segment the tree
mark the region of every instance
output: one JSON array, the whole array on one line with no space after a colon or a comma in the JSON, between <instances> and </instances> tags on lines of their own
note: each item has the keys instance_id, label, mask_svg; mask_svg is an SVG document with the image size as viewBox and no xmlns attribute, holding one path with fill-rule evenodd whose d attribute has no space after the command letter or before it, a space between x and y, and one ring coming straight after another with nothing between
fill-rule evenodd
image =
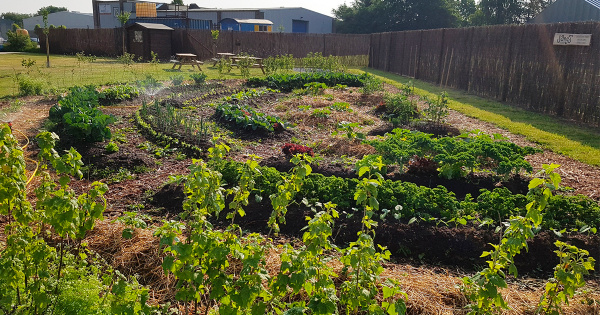
<instances>
[{"instance_id":1,"label":"tree","mask_svg":"<svg viewBox=\"0 0 600 315\"><path fill-rule=\"evenodd\" d=\"M482 25L514 24L519 24L524 22L526 17L525 0L481 0L478 7L478 23Z\"/></svg>"},{"instance_id":2,"label":"tree","mask_svg":"<svg viewBox=\"0 0 600 315\"><path fill-rule=\"evenodd\" d=\"M173 0L171 3L171 4L178 5L184 5L183 0Z\"/></svg>"},{"instance_id":3,"label":"tree","mask_svg":"<svg viewBox=\"0 0 600 315\"><path fill-rule=\"evenodd\" d=\"M49 34L48 19L49 11L43 10L45 11L42 11L43 23L44 23L43 34L45 35L46 45L47 63L46 65L48 69L50 67L49 50Z\"/></svg>"},{"instance_id":4,"label":"tree","mask_svg":"<svg viewBox=\"0 0 600 315\"><path fill-rule=\"evenodd\" d=\"M7 31L7 45L3 48L7 51L27 51L35 48L38 46L33 42L32 42L29 36L25 34L21 34L14 31Z\"/></svg>"},{"instance_id":5,"label":"tree","mask_svg":"<svg viewBox=\"0 0 600 315\"><path fill-rule=\"evenodd\" d=\"M27 18L31 17L31 14L24 14L12 12L6 12L1 14L2 18L9 20L11 20L16 24L20 26L18 27L23 27L23 20Z\"/></svg>"},{"instance_id":6,"label":"tree","mask_svg":"<svg viewBox=\"0 0 600 315\"><path fill-rule=\"evenodd\" d=\"M58 7L50 5L50 6L43 7L39 9L35 15L36 16L43 16L44 12L46 12L49 14L63 11L67 11L69 10L65 7Z\"/></svg>"},{"instance_id":7,"label":"tree","mask_svg":"<svg viewBox=\"0 0 600 315\"><path fill-rule=\"evenodd\" d=\"M126 52L126 48L125 37L126 39L125 32L125 25L129 19L131 15L131 12L126 11L122 11L117 17L120 22L122 26L122 38L123 50L123 54L124 56Z\"/></svg>"},{"instance_id":8,"label":"tree","mask_svg":"<svg viewBox=\"0 0 600 315\"><path fill-rule=\"evenodd\" d=\"M356 0L349 6L344 4L333 11L334 15L337 19L336 28L337 32L342 33L369 33L421 29L428 29L448 27L453 27L458 25L458 20L454 0Z\"/></svg>"}]
</instances>

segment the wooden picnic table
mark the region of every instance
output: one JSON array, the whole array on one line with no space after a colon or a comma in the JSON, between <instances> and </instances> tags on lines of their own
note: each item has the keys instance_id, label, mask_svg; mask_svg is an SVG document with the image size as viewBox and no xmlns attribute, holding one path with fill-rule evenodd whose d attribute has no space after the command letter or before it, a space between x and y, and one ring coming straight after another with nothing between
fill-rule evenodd
<instances>
[{"instance_id":1,"label":"wooden picnic table","mask_svg":"<svg viewBox=\"0 0 600 315\"><path fill-rule=\"evenodd\" d=\"M170 60L173 64L172 70L173 68L174 70L176 66L179 66L178 70L181 70L182 65L190 65L193 67L191 68L197 67L199 71L202 71L200 67L200 65L204 63L203 62L197 60L197 55L189 53L176 53L176 60Z\"/></svg>"},{"instance_id":2,"label":"wooden picnic table","mask_svg":"<svg viewBox=\"0 0 600 315\"><path fill-rule=\"evenodd\" d=\"M222 59L227 59L236 55L232 53L217 53L217 57L216 58L212 58L213 63L213 67L216 66L218 62Z\"/></svg>"},{"instance_id":3,"label":"wooden picnic table","mask_svg":"<svg viewBox=\"0 0 600 315\"><path fill-rule=\"evenodd\" d=\"M260 68L262 71L264 75L265 73L265 71L262 64L263 58L254 57L250 56L232 56L231 58L233 62L233 65L237 65L240 60L244 59L248 59L252 60L252 62L251 67L258 68Z\"/></svg>"}]
</instances>

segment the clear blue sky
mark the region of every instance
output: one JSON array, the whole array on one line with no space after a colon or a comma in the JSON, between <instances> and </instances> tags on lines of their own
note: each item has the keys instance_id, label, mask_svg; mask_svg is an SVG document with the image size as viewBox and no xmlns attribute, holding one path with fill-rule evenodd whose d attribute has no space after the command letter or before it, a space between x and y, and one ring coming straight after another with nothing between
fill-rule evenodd
<instances>
[{"instance_id":1,"label":"clear blue sky","mask_svg":"<svg viewBox=\"0 0 600 315\"><path fill-rule=\"evenodd\" d=\"M220 0L216 1L196 0L184 0L184 4L197 3L200 7L217 8L259 8L282 7L303 7L326 15L333 16L331 11L344 3L351 4L353 0L257 0L250 1L232 0ZM65 7L70 11L77 11L87 13L92 13L92 0L54 0L50 1L38 0L2 0L0 7L0 13L8 12L27 13L35 13L41 7L52 5L59 7ZM165 2L170 2L170 0L165 0Z\"/></svg>"}]
</instances>

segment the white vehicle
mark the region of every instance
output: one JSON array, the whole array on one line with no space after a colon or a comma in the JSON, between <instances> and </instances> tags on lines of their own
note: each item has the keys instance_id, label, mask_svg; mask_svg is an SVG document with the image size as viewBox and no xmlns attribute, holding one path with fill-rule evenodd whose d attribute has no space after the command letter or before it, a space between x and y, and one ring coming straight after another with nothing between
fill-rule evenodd
<instances>
[{"instance_id":1,"label":"white vehicle","mask_svg":"<svg viewBox=\"0 0 600 315\"><path fill-rule=\"evenodd\" d=\"M2 44L6 42L6 40L2 37L0 37L0 44Z\"/></svg>"}]
</instances>

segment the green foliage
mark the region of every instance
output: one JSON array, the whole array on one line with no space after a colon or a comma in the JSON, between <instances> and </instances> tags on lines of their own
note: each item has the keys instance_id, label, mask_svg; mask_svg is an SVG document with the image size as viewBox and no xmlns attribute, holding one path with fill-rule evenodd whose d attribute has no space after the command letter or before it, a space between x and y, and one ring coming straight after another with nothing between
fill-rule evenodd
<instances>
[{"instance_id":1,"label":"green foliage","mask_svg":"<svg viewBox=\"0 0 600 315\"><path fill-rule=\"evenodd\" d=\"M264 78L257 78L257 77L248 79L247 84L250 86L265 86L269 88L277 89L285 92L289 92L295 89L303 88L306 83L317 82L323 83L327 86L334 86L337 84L342 84L354 87L362 86L364 81L370 76L367 74L356 75L352 74L333 72L317 72L315 73L278 74L268 76Z\"/></svg>"},{"instance_id":2,"label":"green foliage","mask_svg":"<svg viewBox=\"0 0 600 315\"><path fill-rule=\"evenodd\" d=\"M333 104L328 107L332 110L333 110L341 112L350 112L354 111L350 108L350 104L346 102L334 102Z\"/></svg>"},{"instance_id":3,"label":"green foliage","mask_svg":"<svg viewBox=\"0 0 600 315\"><path fill-rule=\"evenodd\" d=\"M319 82L311 82L305 84L304 87L309 93L310 95L315 96L323 94L325 89L327 88L327 85L323 83Z\"/></svg>"},{"instance_id":4,"label":"green foliage","mask_svg":"<svg viewBox=\"0 0 600 315\"><path fill-rule=\"evenodd\" d=\"M393 124L395 126L403 125L408 123L419 116L419 115L416 103L410 99L404 94L397 93L399 94L385 94L384 99L385 113L386 111L385 117L390 120Z\"/></svg>"},{"instance_id":5,"label":"green foliage","mask_svg":"<svg viewBox=\"0 0 600 315\"><path fill-rule=\"evenodd\" d=\"M216 114L224 120L234 124L241 129L248 129L255 130L259 129L272 132L280 128L284 128L285 124L279 118L262 113L257 111L252 107L248 105L231 104L227 103L221 103L216 108Z\"/></svg>"},{"instance_id":6,"label":"green foliage","mask_svg":"<svg viewBox=\"0 0 600 315\"><path fill-rule=\"evenodd\" d=\"M37 48L37 44L31 40L29 36L24 34L18 34L13 31L9 31L6 33L7 37L7 41L4 46L4 51L8 51L21 52L36 50Z\"/></svg>"},{"instance_id":7,"label":"green foliage","mask_svg":"<svg viewBox=\"0 0 600 315\"><path fill-rule=\"evenodd\" d=\"M119 149L118 145L114 142L110 141L105 147L105 151L110 154L111 153L115 153L119 151Z\"/></svg>"},{"instance_id":8,"label":"green foliage","mask_svg":"<svg viewBox=\"0 0 600 315\"><path fill-rule=\"evenodd\" d=\"M112 116L103 114L97 107L99 104L99 95L94 86L78 87L77 86L70 89L68 94L59 100L57 105L54 105L50 110L48 119L57 124L57 129L66 134L76 139L88 142L98 142L111 138L111 133L108 125L113 123L117 120Z\"/></svg>"},{"instance_id":9,"label":"green foliage","mask_svg":"<svg viewBox=\"0 0 600 315\"><path fill-rule=\"evenodd\" d=\"M147 227L146 221L151 220L151 217L147 215L141 215L135 212L129 212L127 211L123 213L123 216L117 218L115 221L123 223L127 228L123 229L122 236L125 239L131 239L135 233L135 229L146 229Z\"/></svg>"},{"instance_id":10,"label":"green foliage","mask_svg":"<svg viewBox=\"0 0 600 315\"><path fill-rule=\"evenodd\" d=\"M37 16L41 16L45 11L48 14L65 11L67 11L69 10L65 7L58 7L51 5L47 6L46 6L39 9L35 15Z\"/></svg>"},{"instance_id":11,"label":"green foliage","mask_svg":"<svg viewBox=\"0 0 600 315\"><path fill-rule=\"evenodd\" d=\"M24 96L39 95L43 94L46 85L45 81L38 78L31 77L30 75L24 74L18 74L16 77L17 82L20 96Z\"/></svg>"},{"instance_id":12,"label":"green foliage","mask_svg":"<svg viewBox=\"0 0 600 315\"><path fill-rule=\"evenodd\" d=\"M263 67L267 75L272 75L270 74L289 72L293 70L295 65L295 60L292 54L283 55L271 56L263 59Z\"/></svg>"},{"instance_id":13,"label":"green foliage","mask_svg":"<svg viewBox=\"0 0 600 315\"><path fill-rule=\"evenodd\" d=\"M326 71L333 72L342 72L346 70L346 66L341 61L339 57L335 56L323 56L321 52L317 52L315 53L309 52L306 57L300 59L299 63L301 64L302 70L310 72L321 72Z\"/></svg>"},{"instance_id":14,"label":"green foliage","mask_svg":"<svg viewBox=\"0 0 600 315\"><path fill-rule=\"evenodd\" d=\"M204 73L194 73L190 75L190 78L194 81L196 85L200 85L204 84L207 78L207 75Z\"/></svg>"},{"instance_id":15,"label":"green foliage","mask_svg":"<svg viewBox=\"0 0 600 315\"><path fill-rule=\"evenodd\" d=\"M248 78L250 75L250 70L249 70L254 64L254 59L250 58L254 56L252 56L246 53L241 53L237 55L242 58L237 60L237 65L240 70L241 74L243 78Z\"/></svg>"},{"instance_id":16,"label":"green foliage","mask_svg":"<svg viewBox=\"0 0 600 315\"><path fill-rule=\"evenodd\" d=\"M503 140L500 135L489 136L477 130L455 137L433 138L430 134L402 129L395 129L392 134L388 134L383 140L372 140L367 142L373 146L389 161L394 161L403 166L412 156L431 157L440 165L440 175L447 178L459 178L476 169L491 171L499 175L506 176L517 173L521 170L532 171L532 167L523 157L540 151L530 147L521 147L513 143Z\"/></svg>"},{"instance_id":17,"label":"green foliage","mask_svg":"<svg viewBox=\"0 0 600 315\"><path fill-rule=\"evenodd\" d=\"M123 54L117 57L117 60L125 66L131 66L135 61L135 54L124 52Z\"/></svg>"},{"instance_id":18,"label":"green foliage","mask_svg":"<svg viewBox=\"0 0 600 315\"><path fill-rule=\"evenodd\" d=\"M83 51L79 52L77 52L76 55L79 67L81 64L82 63L91 63L95 61L96 61L97 57L93 55L85 55L85 52Z\"/></svg>"},{"instance_id":19,"label":"green foliage","mask_svg":"<svg viewBox=\"0 0 600 315\"><path fill-rule=\"evenodd\" d=\"M180 74L179 75L175 75L170 77L171 83L172 81L173 86L178 86L182 85L182 84L184 80L184 76Z\"/></svg>"},{"instance_id":20,"label":"green foliage","mask_svg":"<svg viewBox=\"0 0 600 315\"><path fill-rule=\"evenodd\" d=\"M222 74L231 72L233 66L232 65L232 60L228 58L220 58L217 64L217 67L219 74Z\"/></svg>"},{"instance_id":21,"label":"green foliage","mask_svg":"<svg viewBox=\"0 0 600 315\"><path fill-rule=\"evenodd\" d=\"M455 13L454 5L456 2L444 0L418 1L405 1L394 0L385 2L359 1L354 1L350 4L343 4L333 11L336 21L336 31L340 33L346 33L367 34L383 32L443 28L451 28L457 26L457 19ZM395 21L391 24L389 21Z\"/></svg>"},{"instance_id":22,"label":"green foliage","mask_svg":"<svg viewBox=\"0 0 600 315\"><path fill-rule=\"evenodd\" d=\"M372 76L367 75L363 80L363 83L361 89L361 93L368 95L372 94L378 91L382 91L383 89L383 82L376 78Z\"/></svg>"},{"instance_id":23,"label":"green foliage","mask_svg":"<svg viewBox=\"0 0 600 315\"><path fill-rule=\"evenodd\" d=\"M119 85L115 86L109 87L100 92L98 96L100 105L111 105L125 101L131 100L139 96L139 91L136 87L129 85Z\"/></svg>"},{"instance_id":24,"label":"green foliage","mask_svg":"<svg viewBox=\"0 0 600 315\"><path fill-rule=\"evenodd\" d=\"M440 124L444 118L448 115L448 104L449 100L446 92L442 92L438 97L436 101L427 100L428 107L424 110L425 117L429 120L434 122Z\"/></svg>"},{"instance_id":25,"label":"green foliage","mask_svg":"<svg viewBox=\"0 0 600 315\"><path fill-rule=\"evenodd\" d=\"M497 188L491 191L482 190L482 194L475 200L468 197L461 201L444 187L428 188L407 182L383 180L378 189L379 210L378 215L387 214L385 218L399 220L406 223L412 218L421 218L425 219L436 218L446 221L471 216L476 220L484 221L491 218L493 221L506 220L512 215L525 214L524 210L525 205L535 199L530 195L512 194L505 188ZM600 206L592 199L582 196L567 196L555 195L550 198L546 208L542 227L546 229L555 228L555 229L570 228L587 229L600 227ZM322 200L327 200L338 205L339 211L345 211L351 213L354 206L353 196L359 181L355 178L326 177L320 174L310 174L304 181L301 189L296 195L296 201L304 198L313 203ZM283 175L274 169L266 167L259 167L261 175L256 178L255 190L263 192L262 195L274 194L277 190L277 184ZM239 167L238 163L228 162L218 168L223 175L223 180L233 186L237 185L237 175L236 171Z\"/></svg>"},{"instance_id":26,"label":"green foliage","mask_svg":"<svg viewBox=\"0 0 600 315\"><path fill-rule=\"evenodd\" d=\"M6 226L5 232L7 243L0 253L0 313L39 314L53 313L68 314L75 312L89 314L107 314L106 310L118 306L138 311L129 314L138 314L151 311L142 292L128 281L120 281L120 287L130 292L130 299L124 299L112 285L115 274L110 268L99 268L97 263L89 254L81 240L94 227L96 220L101 218L106 206L104 195L108 188L104 183L94 182L86 193L78 195L68 186L73 176L81 179L81 156L73 148L61 156L53 149L58 136L47 132L41 133L36 137L40 151L39 155L42 168L39 185L35 190L34 207L26 193L25 161L22 150L6 125L0 125L0 161L4 167L0 168L1 193L0 214L10 216L12 222ZM56 176L51 176L46 170L46 162L56 170ZM49 232L57 244L52 246L45 241Z\"/></svg>"},{"instance_id":27,"label":"green foliage","mask_svg":"<svg viewBox=\"0 0 600 315\"><path fill-rule=\"evenodd\" d=\"M164 108L159 105L158 101L154 101L154 106L148 106L144 101L141 109L135 115L136 123L144 134L162 144L171 146L174 148L178 147L184 149L187 155L197 156L203 151L194 145L207 139L209 130L212 126L203 120L202 116L199 120L188 119L187 114L185 117L171 106ZM164 132L178 130L180 136L176 137L168 135Z\"/></svg>"},{"instance_id":28,"label":"green foliage","mask_svg":"<svg viewBox=\"0 0 600 315\"><path fill-rule=\"evenodd\" d=\"M331 112L329 109L325 108L316 108L312 110L311 117L319 118L323 118L326 119L330 116Z\"/></svg>"},{"instance_id":29,"label":"green foliage","mask_svg":"<svg viewBox=\"0 0 600 315\"><path fill-rule=\"evenodd\" d=\"M367 139L364 133L356 132L355 129L359 129L361 128L358 123L352 123L344 121L341 121L336 127L336 131L332 133L332 136L335 136L341 133L345 133L346 137L351 140L358 139L363 140Z\"/></svg>"},{"instance_id":30,"label":"green foliage","mask_svg":"<svg viewBox=\"0 0 600 315\"><path fill-rule=\"evenodd\" d=\"M219 30L211 30L211 36L214 41L218 40L219 35L219 33L220 35Z\"/></svg>"},{"instance_id":31,"label":"green foliage","mask_svg":"<svg viewBox=\"0 0 600 315\"><path fill-rule=\"evenodd\" d=\"M23 20L32 16L31 14L27 14L11 12L5 12L1 14L1 17L5 19L6 20L11 20L20 27L24 26L23 25Z\"/></svg>"},{"instance_id":32,"label":"green foliage","mask_svg":"<svg viewBox=\"0 0 600 315\"><path fill-rule=\"evenodd\" d=\"M307 176L311 174L312 170L310 165L313 160L313 158L306 154L297 154L290 160L295 165L290 172L289 177L282 176L276 186L276 193L274 193L269 196L273 209L273 211L268 221L269 227L277 233L279 232L279 223L285 223L285 217L287 213L288 207L294 200L294 197L301 188Z\"/></svg>"},{"instance_id":33,"label":"green foliage","mask_svg":"<svg viewBox=\"0 0 600 315\"><path fill-rule=\"evenodd\" d=\"M552 191L558 189L561 181L560 175L554 172L558 165L543 165L543 170L537 174L542 176L531 180L529 184L529 194L534 199L525 206L526 216L511 216L506 225L503 237L498 245L491 244L494 248L490 251L484 251L481 257L491 257L488 261L488 267L479 272L475 276L463 278L464 290L467 296L473 303L469 305L473 314L481 314L496 313L509 308L498 289L507 287L505 269L513 276L517 278L517 270L514 264L514 257L519 254L523 249L528 250L527 240L533 238L536 230L540 227L543 221L544 211L549 203L552 196ZM560 259L560 263L555 267L555 278L546 284L546 291L542 297L536 313L553 314L562 314L561 303L568 303L568 298L574 296L576 290L584 286L583 276L588 274L593 268L594 258L585 258L589 253L576 247L557 240L555 244L559 248L556 252Z\"/></svg>"},{"instance_id":34,"label":"green foliage","mask_svg":"<svg viewBox=\"0 0 600 315\"><path fill-rule=\"evenodd\" d=\"M563 313L562 311L561 304L569 304L568 299L573 298L577 290L581 288L586 284L583 277L589 274L589 271L594 270L594 265L595 259L590 257L588 251L580 249L575 246L557 240L554 244L559 249L555 251L560 260L559 264L555 267L554 277L545 285L545 292L541 299L536 312L542 314L558 315Z\"/></svg>"}]
</instances>

